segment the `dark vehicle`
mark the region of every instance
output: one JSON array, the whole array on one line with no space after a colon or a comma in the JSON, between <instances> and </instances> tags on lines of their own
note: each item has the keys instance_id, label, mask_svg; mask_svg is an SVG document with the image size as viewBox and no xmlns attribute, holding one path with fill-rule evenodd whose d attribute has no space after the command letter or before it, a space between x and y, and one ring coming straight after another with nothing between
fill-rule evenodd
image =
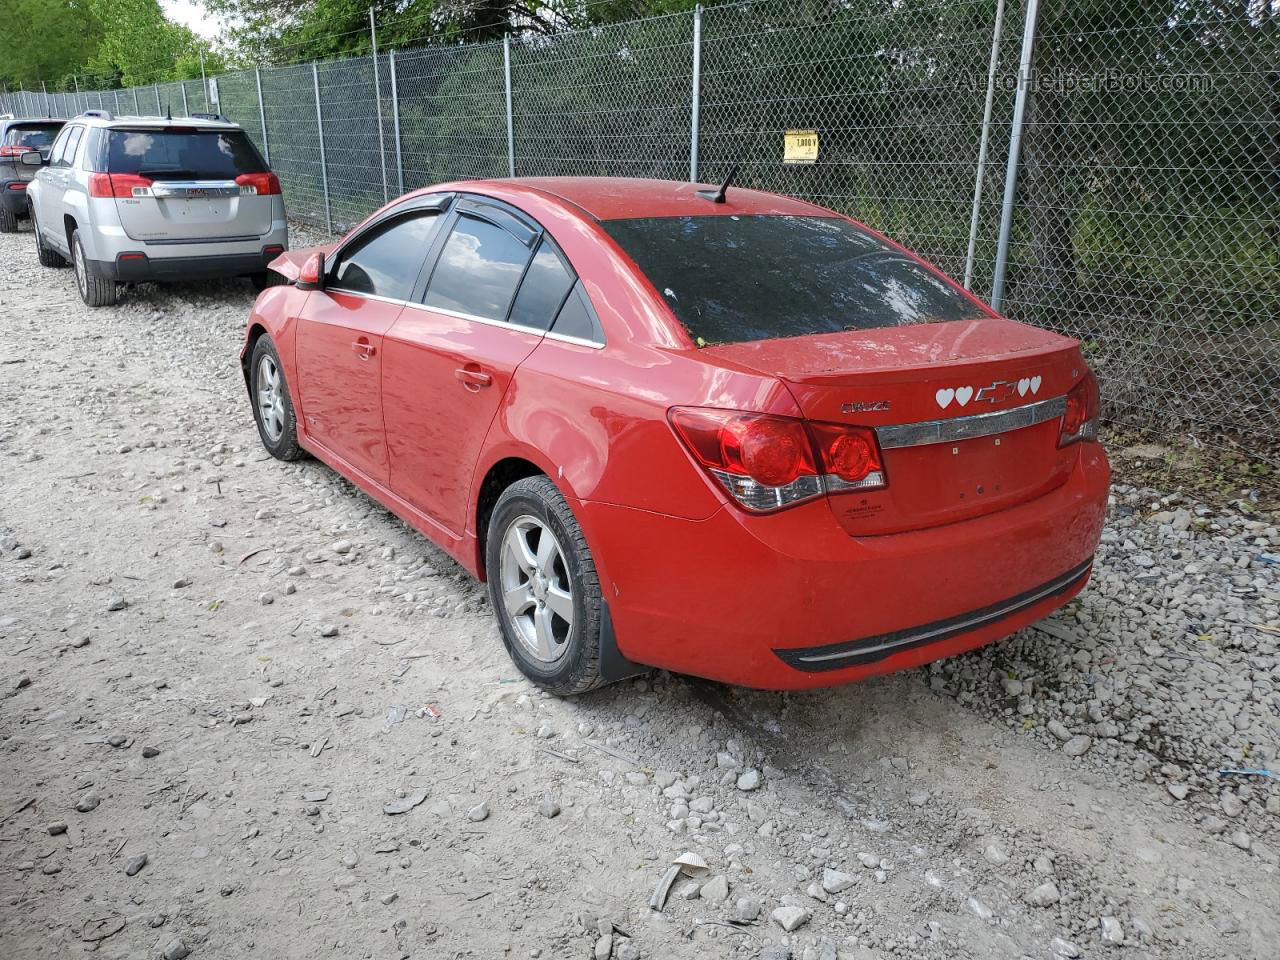
<instances>
[{"instance_id":1,"label":"dark vehicle","mask_svg":"<svg viewBox=\"0 0 1280 960\"><path fill-rule=\"evenodd\" d=\"M52 145L65 122L61 119L19 119L7 115L0 117L0 233L11 233L17 231L17 221L28 217L27 187L39 169L48 162Z\"/></svg>"}]
</instances>

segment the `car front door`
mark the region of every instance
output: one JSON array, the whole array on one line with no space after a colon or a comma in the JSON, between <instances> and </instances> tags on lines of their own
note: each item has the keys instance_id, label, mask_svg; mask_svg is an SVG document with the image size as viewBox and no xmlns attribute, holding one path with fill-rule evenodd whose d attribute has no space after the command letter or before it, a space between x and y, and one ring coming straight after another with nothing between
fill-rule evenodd
<instances>
[{"instance_id":1,"label":"car front door","mask_svg":"<svg viewBox=\"0 0 1280 960\"><path fill-rule=\"evenodd\" d=\"M383 340L416 286L440 217L438 210L416 208L380 219L335 251L323 288L310 294L301 311L296 338L296 358L302 414L307 435L367 477L385 486L388 480L388 461L380 393L383 361Z\"/></svg>"},{"instance_id":2,"label":"car front door","mask_svg":"<svg viewBox=\"0 0 1280 960\"><path fill-rule=\"evenodd\" d=\"M567 262L535 225L506 208L468 198L456 204L420 303L407 306L386 338L383 378L384 413L390 452L392 489L455 535L462 535L467 517L471 483L481 445L519 364L537 347L574 281Z\"/></svg>"}]
</instances>

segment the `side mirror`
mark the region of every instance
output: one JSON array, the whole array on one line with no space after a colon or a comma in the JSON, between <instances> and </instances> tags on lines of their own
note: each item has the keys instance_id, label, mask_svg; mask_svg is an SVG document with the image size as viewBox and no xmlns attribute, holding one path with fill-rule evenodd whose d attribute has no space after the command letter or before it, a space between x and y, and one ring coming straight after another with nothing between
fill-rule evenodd
<instances>
[{"instance_id":1,"label":"side mirror","mask_svg":"<svg viewBox=\"0 0 1280 960\"><path fill-rule=\"evenodd\" d=\"M302 290L322 290L324 286L325 264L325 255L319 251L309 257L302 266L295 284L296 288Z\"/></svg>"},{"instance_id":2,"label":"side mirror","mask_svg":"<svg viewBox=\"0 0 1280 960\"><path fill-rule=\"evenodd\" d=\"M41 155L38 150L30 150L23 153L20 158L20 164L28 166L41 166L43 162Z\"/></svg>"}]
</instances>

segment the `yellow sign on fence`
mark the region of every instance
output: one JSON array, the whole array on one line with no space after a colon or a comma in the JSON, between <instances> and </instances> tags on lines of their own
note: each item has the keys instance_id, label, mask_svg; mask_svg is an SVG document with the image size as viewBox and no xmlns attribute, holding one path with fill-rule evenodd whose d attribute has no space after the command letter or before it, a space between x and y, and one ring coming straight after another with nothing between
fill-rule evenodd
<instances>
[{"instance_id":1,"label":"yellow sign on fence","mask_svg":"<svg viewBox=\"0 0 1280 960\"><path fill-rule=\"evenodd\" d=\"M819 138L816 130L793 130L785 130L784 143L784 163L791 164L813 164L817 159L819 144Z\"/></svg>"}]
</instances>

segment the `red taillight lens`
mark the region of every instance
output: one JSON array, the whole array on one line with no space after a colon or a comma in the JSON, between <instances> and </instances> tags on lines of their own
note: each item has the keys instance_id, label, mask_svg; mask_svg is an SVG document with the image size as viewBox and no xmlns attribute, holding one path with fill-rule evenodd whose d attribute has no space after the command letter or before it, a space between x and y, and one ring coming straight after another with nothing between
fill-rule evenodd
<instances>
[{"instance_id":1,"label":"red taillight lens","mask_svg":"<svg viewBox=\"0 0 1280 960\"><path fill-rule=\"evenodd\" d=\"M28 152L34 152L34 148L18 145L8 145L4 146L0 146L0 157L19 157Z\"/></svg>"},{"instance_id":2,"label":"red taillight lens","mask_svg":"<svg viewBox=\"0 0 1280 960\"><path fill-rule=\"evenodd\" d=\"M240 192L242 196L269 196L282 194L278 177L272 172L253 174L244 174L237 177L235 182L240 186Z\"/></svg>"},{"instance_id":3,"label":"red taillight lens","mask_svg":"<svg viewBox=\"0 0 1280 960\"><path fill-rule=\"evenodd\" d=\"M794 418L716 409L676 407L669 414L673 429L697 460L743 507L759 512L774 510L832 492L880 487L885 485L879 450L872 430L833 424L811 424Z\"/></svg>"},{"instance_id":4,"label":"red taillight lens","mask_svg":"<svg viewBox=\"0 0 1280 960\"><path fill-rule=\"evenodd\" d=\"M11 182L7 185L7 189L15 191L25 190L28 185L26 182Z\"/></svg>"},{"instance_id":5,"label":"red taillight lens","mask_svg":"<svg viewBox=\"0 0 1280 960\"><path fill-rule=\"evenodd\" d=\"M115 198L131 198L149 196L154 181L138 175L95 173L89 177L89 197L106 199Z\"/></svg>"},{"instance_id":6,"label":"red taillight lens","mask_svg":"<svg viewBox=\"0 0 1280 960\"><path fill-rule=\"evenodd\" d=\"M1100 415L1100 395L1096 377L1090 372L1086 372L1084 378L1068 394L1066 400L1066 410L1063 417L1059 441L1060 447L1083 440L1096 440L1098 423Z\"/></svg>"}]
</instances>

